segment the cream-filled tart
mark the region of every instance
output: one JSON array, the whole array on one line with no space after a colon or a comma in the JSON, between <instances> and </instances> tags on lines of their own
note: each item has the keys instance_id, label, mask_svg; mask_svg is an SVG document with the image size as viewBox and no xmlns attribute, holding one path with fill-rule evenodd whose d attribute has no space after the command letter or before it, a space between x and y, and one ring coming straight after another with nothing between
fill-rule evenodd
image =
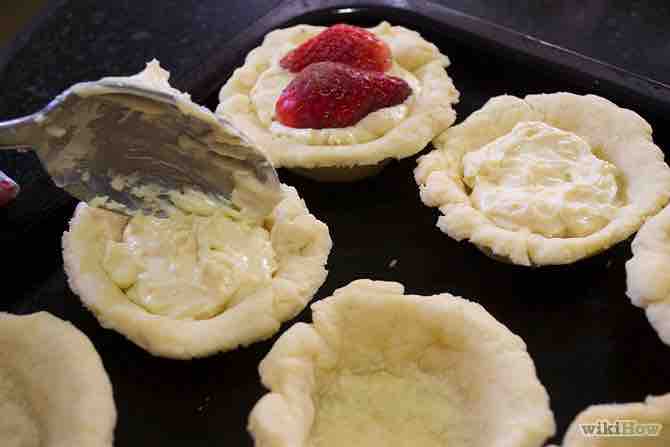
<instances>
[{"instance_id":1,"label":"cream-filled tart","mask_svg":"<svg viewBox=\"0 0 670 447\"><path fill-rule=\"evenodd\" d=\"M116 415L112 387L99 356L89 339L73 325L45 312L22 316L0 313L0 444L4 447L112 447Z\"/></svg>"},{"instance_id":2,"label":"cream-filled tart","mask_svg":"<svg viewBox=\"0 0 670 447\"><path fill-rule=\"evenodd\" d=\"M670 443L670 393L660 396L649 396L644 402L620 404L604 404L591 406L579 414L571 424L564 438L562 447L667 447Z\"/></svg>"},{"instance_id":3,"label":"cream-filled tart","mask_svg":"<svg viewBox=\"0 0 670 447\"><path fill-rule=\"evenodd\" d=\"M273 31L266 36L262 45L249 53L243 66L236 70L220 91L217 113L233 124L250 142L266 151L276 167L300 168L303 173L319 176L326 180L343 180L372 174L385 160L408 157L420 151L437 135L453 123L455 116L452 106L458 99L458 93L445 70L449 63L448 58L416 32L384 22L377 26L364 30L354 27L348 28L372 35L361 37L363 41L374 39L376 47L368 53L358 54L354 60L323 54L305 56L317 61L331 60L378 71L384 77L397 79L410 90L405 99L394 105L374 110L355 122L338 120L336 111L326 111L326 116L315 125L308 117L301 119L306 125L295 125L301 121L282 120L281 105L297 104L296 108L311 107L310 112L323 113L315 104L319 98L287 95L287 90L310 71L325 76L313 67L324 63L296 67L295 71L284 62L296 52L301 52L306 43L311 45L315 38L320 41L332 34L334 42L326 42L325 46L336 46L338 42L347 41L348 35L340 35L331 28L303 25ZM373 57L381 44L389 57L386 64L368 64L366 58ZM344 95L344 102L368 88L361 86ZM338 78L328 78L325 82L330 85L346 83ZM346 104L347 111L360 107L361 101ZM314 81L308 79L305 84L314 85ZM348 53L356 53L355 49L348 48ZM375 96L385 96L383 91Z\"/></svg>"},{"instance_id":4,"label":"cream-filled tart","mask_svg":"<svg viewBox=\"0 0 670 447\"><path fill-rule=\"evenodd\" d=\"M529 95L523 99L509 96L494 97L462 123L447 130L434 141L435 150L420 158L415 173L422 201L429 206L439 208L442 214L436 225L455 240L467 239L494 256L522 265L567 264L599 252L628 237L665 204L670 196L670 169L665 162L662 151L653 143L651 126L637 114L598 96L556 93Z\"/></svg>"},{"instance_id":5,"label":"cream-filled tart","mask_svg":"<svg viewBox=\"0 0 670 447\"><path fill-rule=\"evenodd\" d=\"M277 193L270 192L248 176L237 175L229 203L217 201L198 191L168 190L170 201L160 206L168 218L159 218L137 214L130 218L82 203L77 208L63 239L64 266L72 289L95 315L103 327L114 329L154 355L182 359L206 356L270 337L279 329L280 324L302 310L326 278L327 272L325 266L332 244L327 226L312 216L294 188L282 185ZM211 112L192 103L188 94L177 91L168 84L169 73L152 60L140 74L119 80L166 92L175 97L179 108L202 119L216 120ZM112 188L128 188L130 193L149 200L161 193L146 187L137 188L132 177L118 175L112 182ZM221 134L216 136L235 140L236 135ZM101 197L90 202L94 206L107 198Z\"/></svg>"},{"instance_id":6,"label":"cream-filled tart","mask_svg":"<svg viewBox=\"0 0 670 447\"><path fill-rule=\"evenodd\" d=\"M191 200L180 202L166 219L138 215L130 218L82 204L78 206L63 239L63 252L65 267L71 288L95 315L103 327L114 329L148 351L159 356L182 359L209 355L267 338L277 332L281 323L293 317L306 306L328 275L325 266L331 245L328 227L311 215L293 187L283 186L281 201L267 218L255 220L227 207Z\"/></svg>"},{"instance_id":7,"label":"cream-filled tart","mask_svg":"<svg viewBox=\"0 0 670 447\"><path fill-rule=\"evenodd\" d=\"M546 391L538 379L524 342L491 316L478 304L447 294L428 296L405 295L401 283L358 280L336 291L333 296L312 305L313 324L297 323L280 337L259 367L262 383L271 390L256 405L250 414L249 427L256 446L293 447L377 446L438 447L453 445L476 447L539 447L554 432L555 426Z\"/></svg>"},{"instance_id":8,"label":"cream-filled tart","mask_svg":"<svg viewBox=\"0 0 670 447\"><path fill-rule=\"evenodd\" d=\"M633 304L644 309L651 324L665 344L670 345L670 207L666 207L660 213L646 221L634 239L632 245L633 257L626 263L627 293Z\"/></svg>"}]
</instances>

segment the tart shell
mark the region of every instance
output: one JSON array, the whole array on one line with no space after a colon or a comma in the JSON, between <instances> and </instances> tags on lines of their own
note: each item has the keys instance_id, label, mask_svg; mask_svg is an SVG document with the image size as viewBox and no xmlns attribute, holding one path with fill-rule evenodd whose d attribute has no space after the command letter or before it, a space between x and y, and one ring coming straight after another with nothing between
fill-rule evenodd
<instances>
[{"instance_id":1,"label":"tart shell","mask_svg":"<svg viewBox=\"0 0 670 447\"><path fill-rule=\"evenodd\" d=\"M78 447L112 447L116 413L111 384L100 358L93 345L85 335L72 325L46 312L22 316L0 313L0 437L3 446Z\"/></svg>"},{"instance_id":2,"label":"tart shell","mask_svg":"<svg viewBox=\"0 0 670 447\"><path fill-rule=\"evenodd\" d=\"M662 396L650 396L642 403L615 404L597 405L591 406L577 416L568 429L564 438L562 447L667 447L670 443L670 397L670 393ZM602 436L590 437L584 436L580 424L593 424L604 421L611 424L620 421L633 421L637 424L659 424L663 426L658 436L630 436L624 437Z\"/></svg>"},{"instance_id":3,"label":"tart shell","mask_svg":"<svg viewBox=\"0 0 670 447\"><path fill-rule=\"evenodd\" d=\"M515 264L528 265L567 264L600 252L625 239L635 232L647 218L657 213L670 199L670 169L665 162L662 150L652 142L652 128L644 119L630 110L624 109L605 99L594 95L581 96L567 93L529 95L522 99L510 96L494 97L462 123L447 130L434 141L435 150L420 158L414 173L420 192L421 199L427 206L439 208L442 214L436 225L456 241L466 239L498 256L508 258ZM541 121L584 138L602 157L616 166L622 172L621 185L626 196L626 202L619 210L617 216L602 229L585 237L551 238L526 231L511 231L498 226L473 206L462 178L463 173L462 158L465 153L475 150L510 132L515 125L523 121Z\"/></svg>"},{"instance_id":4,"label":"tart shell","mask_svg":"<svg viewBox=\"0 0 670 447\"><path fill-rule=\"evenodd\" d=\"M261 46L253 50L247 55L244 65L236 70L220 91L217 113L232 124L248 141L265 151L276 167L283 167L307 169L331 167L351 168L358 166L374 166L387 159L399 159L413 155L427 146L431 140L454 122L455 114L452 105L458 101L459 94L445 70L449 63L448 59L433 45L427 42L417 33L402 27L394 27L385 22L369 30L382 38L389 33L400 36L395 44L390 45L394 62L413 74L423 86L420 94L410 96L415 99L409 115L396 126L381 136L364 143L335 145L304 144L291 137L281 137L274 134L262 124L250 99L250 95L260 76L270 68L273 60L292 49L287 43L298 44L323 31L325 27L302 25L273 31L266 36ZM309 177L327 180L332 174L324 178L315 173ZM364 173L358 172L355 178L361 178ZM346 172L344 177L338 175L339 181L346 179Z\"/></svg>"},{"instance_id":5,"label":"tart shell","mask_svg":"<svg viewBox=\"0 0 670 447\"><path fill-rule=\"evenodd\" d=\"M292 447L308 446L315 447L343 445L376 446L396 445L424 447L445 445L539 447L555 431L546 391L539 381L523 341L498 322L479 305L447 294L426 297L403 294L403 285L391 282L358 280L336 291L333 296L312 305L314 324L298 323L282 335L262 362L259 369L263 384L271 390L257 404L250 414L249 428L257 446Z\"/></svg>"},{"instance_id":6,"label":"tart shell","mask_svg":"<svg viewBox=\"0 0 670 447\"><path fill-rule=\"evenodd\" d=\"M70 286L87 308L93 312L103 327L115 330L154 355L178 359L201 357L247 345L268 338L278 331L281 323L297 315L307 304L328 275L325 266L332 244L327 226L310 214L294 188L282 186L284 198L266 220L264 225L269 231L278 266L271 283L271 287L261 289L214 317L202 320L175 319L150 313L127 298L125 294L107 275L102 266L102 258L106 241L112 239L118 240L125 221L125 217L79 203L69 229L63 236L63 254L65 268Z\"/></svg>"},{"instance_id":7,"label":"tart shell","mask_svg":"<svg viewBox=\"0 0 670 447\"><path fill-rule=\"evenodd\" d=\"M670 207L666 207L657 215L651 218L643 225L633 241L632 246L633 257L626 263L627 285L627 293L633 304L644 309L652 326L666 345L670 345Z\"/></svg>"}]
</instances>

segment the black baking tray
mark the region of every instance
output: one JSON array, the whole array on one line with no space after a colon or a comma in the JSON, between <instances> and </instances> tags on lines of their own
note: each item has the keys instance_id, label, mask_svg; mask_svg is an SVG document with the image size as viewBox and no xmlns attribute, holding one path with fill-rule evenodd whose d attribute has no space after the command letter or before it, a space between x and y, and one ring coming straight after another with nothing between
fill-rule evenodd
<instances>
[{"instance_id":1,"label":"black baking tray","mask_svg":"<svg viewBox=\"0 0 670 447\"><path fill-rule=\"evenodd\" d=\"M572 418L587 406L595 403L639 401L649 395L670 392L670 349L660 342L641 310L631 305L625 294L625 263L631 256L629 239L601 254L568 266L528 268L494 262L468 243L454 242L435 227L438 212L421 204L412 174L417 157L391 164L378 176L351 184L320 184L280 170L281 181L297 187L312 213L329 225L334 244L329 260L330 275L314 300L328 296L336 289L358 278L401 281L409 293L426 294L449 292L481 303L492 315L525 340L541 381L548 391L559 428L553 442L559 441ZM276 338L202 360L176 361L153 357L112 331L102 329L67 286L60 254L60 239L76 204L39 176L27 187L28 194L0 213L2 233L4 282L0 309L22 314L45 310L72 322L88 335L100 353L112 381L118 414L116 446L238 446L253 445L246 431L247 415L264 392L256 368ZM270 12L212 55L197 72L177 81L177 85L188 88L196 99L214 109L217 103L216 92L249 50L258 45L264 34L275 28L302 23L325 25L341 22L370 26L384 20L416 30L446 53L453 63L448 70L462 96L456 108L460 121L494 95L567 91L599 94L643 115L655 128L655 142L670 148L670 87L498 26L428 2L383 0L352 4L332 1L292 1ZM282 332L296 321L311 321L308 308L294 320L282 326ZM44 206L49 213L33 213Z\"/></svg>"}]
</instances>

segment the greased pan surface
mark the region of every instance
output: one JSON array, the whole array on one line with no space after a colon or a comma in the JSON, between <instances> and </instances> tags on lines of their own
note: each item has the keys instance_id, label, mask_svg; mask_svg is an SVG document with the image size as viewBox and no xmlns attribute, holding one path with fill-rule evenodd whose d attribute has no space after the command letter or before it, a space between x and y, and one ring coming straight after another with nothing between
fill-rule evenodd
<instances>
[{"instance_id":1,"label":"greased pan surface","mask_svg":"<svg viewBox=\"0 0 670 447\"><path fill-rule=\"evenodd\" d=\"M434 227L438 212L421 204L412 174L416 157L392 163L378 176L352 184L320 184L280 170L281 181L297 187L313 213L329 225L334 245L329 261L329 277L314 299L321 299L352 280L363 277L401 281L409 293L432 294L447 291L481 303L494 316L526 341L540 378L548 390L558 425L558 442L572 418L591 403L641 401L646 395L670 392L670 349L661 343L641 311L626 299L624 262L631 257L630 239L599 255L568 266L532 269L494 262L468 243L456 243ZM34 252L36 268L52 272L44 282L30 282L30 275L4 276L19 301L0 301L1 309L23 314L45 309L73 323L89 336L101 355L112 382L119 416L116 434L117 447L152 446L238 446L253 445L245 427L249 410L264 393L256 368L276 338L228 353L190 362L166 360L149 355L114 332L102 329L67 286L59 253L61 236L73 211L74 201L67 202L12 238L11 249ZM462 96L456 108L460 121L494 95L566 91L599 94L642 114L655 128L655 141L663 148L670 148L668 90L658 84L432 4L418 1L402 2L406 9L392 8L398 1L373 1L369 7L319 9L311 2L290 2L254 24L183 83L211 108L217 106L216 91L245 56L270 29L301 23L323 25L344 22L368 26L385 20L417 30L451 58L449 72ZM283 331L296 321L309 321L309 309L283 327Z\"/></svg>"}]
</instances>

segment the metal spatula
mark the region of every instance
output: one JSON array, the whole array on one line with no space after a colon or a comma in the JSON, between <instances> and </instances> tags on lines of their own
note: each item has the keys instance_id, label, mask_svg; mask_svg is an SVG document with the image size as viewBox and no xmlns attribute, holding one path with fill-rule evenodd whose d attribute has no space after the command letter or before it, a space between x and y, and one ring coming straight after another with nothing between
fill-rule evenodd
<instances>
[{"instance_id":1,"label":"metal spatula","mask_svg":"<svg viewBox=\"0 0 670 447\"><path fill-rule=\"evenodd\" d=\"M102 81L77 84L57 97L42 110L29 116L0 123L0 149L33 149L55 183L77 198L87 202L100 197L108 198L99 205L126 214L139 212L163 217L164 204L170 201L170 191L199 190L210 198L231 203L235 189L252 190L259 200L245 200L263 216L272 209L280 197L277 175L270 162L261 151L243 144L224 127L227 123L221 122L205 108L192 104L187 109L176 95L117 81ZM159 193L148 196L137 192L148 190Z\"/></svg>"}]
</instances>

